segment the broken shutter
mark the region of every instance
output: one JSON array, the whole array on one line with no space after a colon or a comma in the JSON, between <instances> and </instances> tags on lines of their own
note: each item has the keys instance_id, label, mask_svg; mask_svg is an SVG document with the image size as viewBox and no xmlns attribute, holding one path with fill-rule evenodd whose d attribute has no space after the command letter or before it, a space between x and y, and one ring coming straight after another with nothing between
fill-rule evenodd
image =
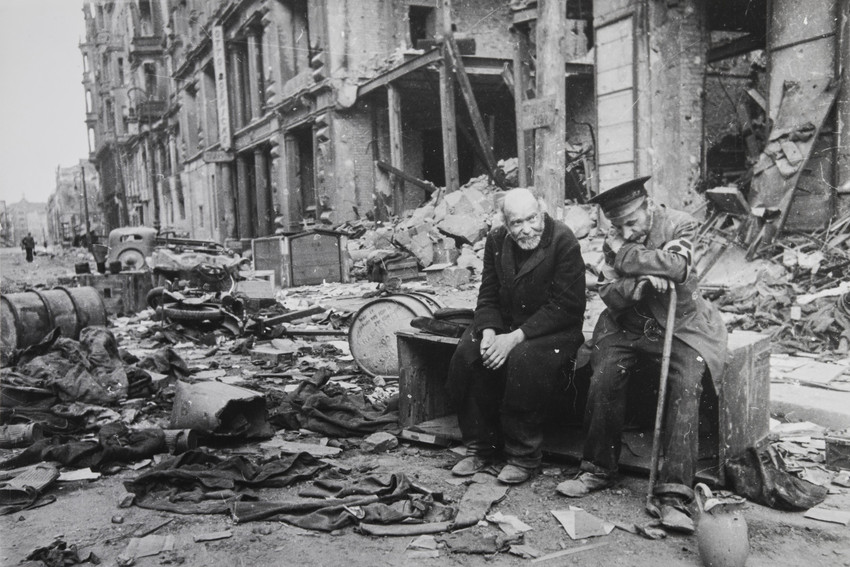
<instances>
[{"instance_id":1,"label":"broken shutter","mask_svg":"<svg viewBox=\"0 0 850 567\"><path fill-rule=\"evenodd\" d=\"M598 152L598 163L600 187L609 188L634 177L635 173L635 127L634 34L634 23L632 16L596 28L596 73Z\"/></svg>"}]
</instances>

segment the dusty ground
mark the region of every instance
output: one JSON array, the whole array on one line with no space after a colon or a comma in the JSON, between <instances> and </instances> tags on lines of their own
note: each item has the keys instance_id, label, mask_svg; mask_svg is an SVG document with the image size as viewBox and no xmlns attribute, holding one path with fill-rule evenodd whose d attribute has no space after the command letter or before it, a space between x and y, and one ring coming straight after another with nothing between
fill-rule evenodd
<instances>
[{"instance_id":1,"label":"dusty ground","mask_svg":"<svg viewBox=\"0 0 850 567\"><path fill-rule=\"evenodd\" d=\"M75 262L91 261L91 269L94 269L94 262L90 254L81 249L72 249L64 250L37 246L33 263L26 262L24 253L21 248L0 248L0 292L7 293L21 291L26 284L31 285L42 284L48 286L55 285L58 278L62 276L73 275Z\"/></svg>"},{"instance_id":2,"label":"dusty ground","mask_svg":"<svg viewBox=\"0 0 850 567\"><path fill-rule=\"evenodd\" d=\"M187 567L276 565L359 566L442 565L522 565L529 561L503 553L495 556L452 555L443 548L438 559L411 559L406 549L412 537L376 538L360 535L350 528L331 534L308 532L276 521L236 524L227 516L183 516L133 507L122 509L117 506L125 492L122 483L139 473L129 468L92 482L64 483L53 489L58 501L41 508L0 517L0 564L17 565L32 549L49 544L56 537L97 554L105 565L115 565L134 531L151 528L167 519L173 520L155 533L174 536L176 542L174 551L136 560L138 566L183 565ZM604 547L545 562L540 565L699 566L696 537L674 536L654 542L617 529L607 537L573 543L549 512L576 504L605 519L627 524L647 521L643 506L646 478L626 476L618 486L575 502L556 495L555 486L574 471L570 463L545 463L544 472L525 485L511 488L506 498L491 510L517 516L534 529L525 536L525 543L545 553L604 541ZM815 566L850 565L850 527L804 519L801 513L783 513L749 503L742 512L749 524L751 545L750 566L800 565ZM447 500L458 501L466 488L450 484L450 468L459 457L449 450L407 445L378 456L361 452L355 439L338 459L353 470L352 475L403 472L425 485L444 493ZM11 249L0 256L4 292L27 282L33 284L71 272L76 258L72 253L28 266L19 250ZM448 305L469 305L475 297L474 285L463 291L441 290ZM262 499L277 500L296 495L301 485L285 489L265 489L260 492ZM193 535L232 529L233 537L215 542L196 543ZM850 493L829 497L829 505L850 511ZM260 451L258 445L245 445L231 450L254 455ZM302 437L298 441L317 442L318 438Z\"/></svg>"}]
</instances>

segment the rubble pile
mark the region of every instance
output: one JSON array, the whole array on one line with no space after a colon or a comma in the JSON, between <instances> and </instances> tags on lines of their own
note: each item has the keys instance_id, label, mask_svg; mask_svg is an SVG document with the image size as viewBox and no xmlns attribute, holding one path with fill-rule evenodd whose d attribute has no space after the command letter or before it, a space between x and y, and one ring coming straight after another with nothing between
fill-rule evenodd
<instances>
[{"instance_id":1,"label":"rubble pile","mask_svg":"<svg viewBox=\"0 0 850 567\"><path fill-rule=\"evenodd\" d=\"M392 263L407 258L415 260L416 274L419 268L426 269L434 265L443 267L456 266L481 274L484 239L489 229L500 221L497 211L499 189L490 182L486 174L472 179L457 191L448 193L441 189L435 192L428 201L403 218L397 218L389 223L360 221L354 234L358 238L350 240L348 250L353 262L352 272L355 277L381 282L383 275L392 272ZM516 158L498 162L509 178L516 178ZM341 228L350 231L354 228L350 224Z\"/></svg>"},{"instance_id":2,"label":"rubble pile","mask_svg":"<svg viewBox=\"0 0 850 567\"><path fill-rule=\"evenodd\" d=\"M771 334L775 353L816 353L841 358L850 354L850 286L847 282L850 270L850 215L817 235L790 234L779 239L776 248L780 251L771 258L771 266L759 272L754 284L749 282L729 287L716 301L729 328L759 331Z\"/></svg>"},{"instance_id":3,"label":"rubble pile","mask_svg":"<svg viewBox=\"0 0 850 567\"><path fill-rule=\"evenodd\" d=\"M502 192L485 174L472 179L457 191L447 194L443 188L436 191L427 202L405 216L386 223L364 220L345 223L337 228L350 236L348 251L352 261L352 275L356 278L380 282L393 277L405 280L419 277L422 270L430 283L457 287L468 282L471 276L480 276L482 270L485 239L488 232L502 222L497 208ZM580 240L593 233L595 221L585 206L576 205L562 208L548 213L567 224ZM504 172L507 187L517 186L517 159L499 161L499 165Z\"/></svg>"}]
</instances>

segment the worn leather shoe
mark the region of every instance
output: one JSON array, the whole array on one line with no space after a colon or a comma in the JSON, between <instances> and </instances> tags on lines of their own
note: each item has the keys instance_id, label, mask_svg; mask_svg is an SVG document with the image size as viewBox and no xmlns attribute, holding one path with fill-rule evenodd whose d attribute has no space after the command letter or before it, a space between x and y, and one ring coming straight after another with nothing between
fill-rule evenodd
<instances>
[{"instance_id":1,"label":"worn leather shoe","mask_svg":"<svg viewBox=\"0 0 850 567\"><path fill-rule=\"evenodd\" d=\"M589 472L583 472L576 478L562 482L556 487L556 491L560 494L568 497L577 498L585 496L591 492L611 487L614 483L613 479L597 474Z\"/></svg>"},{"instance_id":2,"label":"worn leather shoe","mask_svg":"<svg viewBox=\"0 0 850 567\"><path fill-rule=\"evenodd\" d=\"M526 468L511 464L507 464L502 469L497 478L497 480L505 484L521 484L530 478L532 471Z\"/></svg>"},{"instance_id":3,"label":"worn leather shoe","mask_svg":"<svg viewBox=\"0 0 850 567\"><path fill-rule=\"evenodd\" d=\"M471 455L459 461L451 470L452 474L456 476L471 476L487 468L492 462L488 460L475 455Z\"/></svg>"}]
</instances>

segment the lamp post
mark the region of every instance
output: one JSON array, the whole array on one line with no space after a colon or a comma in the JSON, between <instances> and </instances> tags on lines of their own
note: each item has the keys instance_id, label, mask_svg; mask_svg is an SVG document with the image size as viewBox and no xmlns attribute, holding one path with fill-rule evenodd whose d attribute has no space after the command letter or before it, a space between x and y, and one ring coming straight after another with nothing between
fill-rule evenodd
<instances>
[{"instance_id":1,"label":"lamp post","mask_svg":"<svg viewBox=\"0 0 850 567\"><path fill-rule=\"evenodd\" d=\"M84 210L84 214L86 230L86 239L87 247L90 252L92 251L91 232L88 203L86 182L85 177L85 170L83 164L80 165Z\"/></svg>"}]
</instances>

